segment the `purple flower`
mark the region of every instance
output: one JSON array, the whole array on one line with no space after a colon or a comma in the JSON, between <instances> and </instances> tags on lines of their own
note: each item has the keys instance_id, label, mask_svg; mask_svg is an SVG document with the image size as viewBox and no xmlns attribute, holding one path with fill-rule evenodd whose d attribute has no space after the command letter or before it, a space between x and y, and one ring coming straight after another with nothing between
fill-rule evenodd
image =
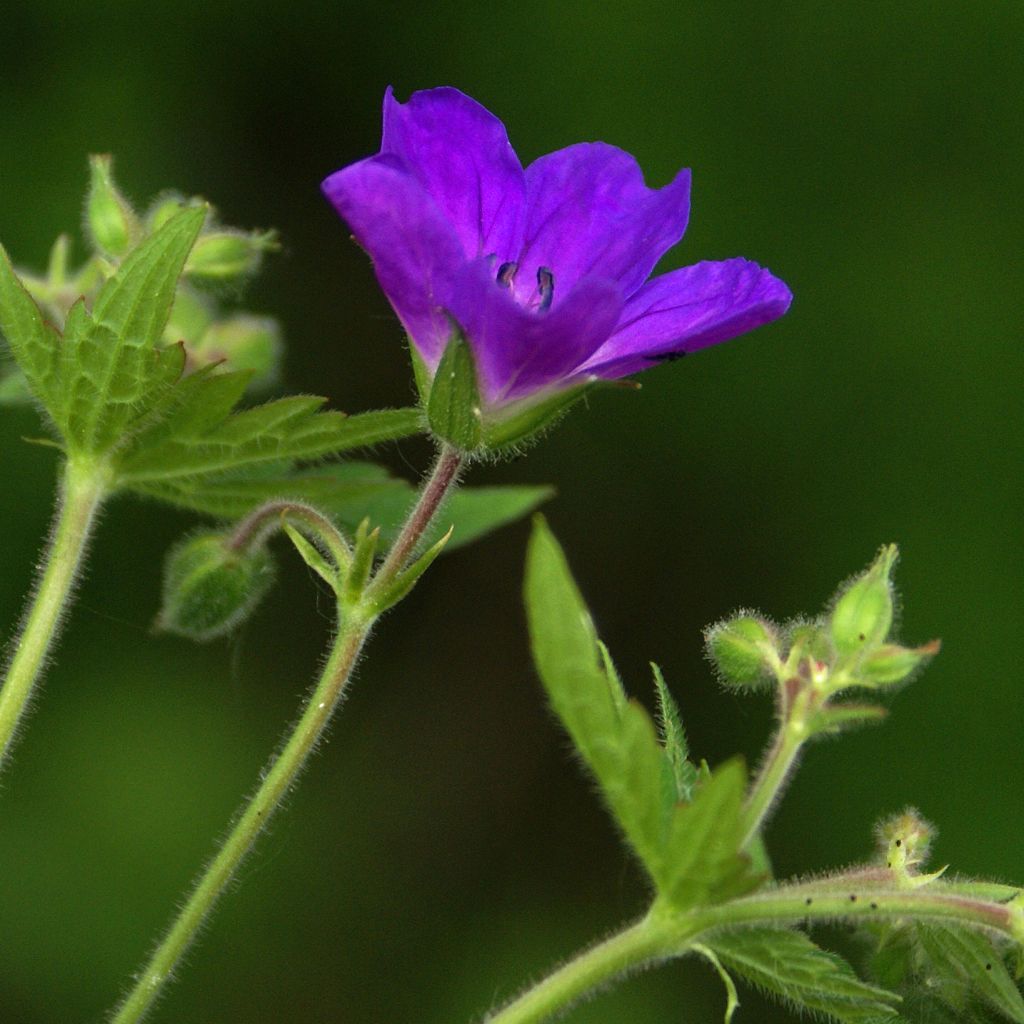
<instances>
[{"instance_id":1,"label":"purple flower","mask_svg":"<svg viewBox=\"0 0 1024 1024\"><path fill-rule=\"evenodd\" d=\"M648 189L636 161L621 149L602 143L580 143L542 157L524 169L509 142L503 124L482 106L454 88L415 92L405 105L385 94L381 152L336 172L323 182L324 192L372 258L378 280L427 367L433 372L457 323L472 346L483 399L490 409L521 399L538 397L597 378L618 378L743 333L782 316L792 300L787 285L745 258L700 263L647 280L660 256L682 238L688 220L690 173L686 169L662 189Z\"/></svg>"}]
</instances>

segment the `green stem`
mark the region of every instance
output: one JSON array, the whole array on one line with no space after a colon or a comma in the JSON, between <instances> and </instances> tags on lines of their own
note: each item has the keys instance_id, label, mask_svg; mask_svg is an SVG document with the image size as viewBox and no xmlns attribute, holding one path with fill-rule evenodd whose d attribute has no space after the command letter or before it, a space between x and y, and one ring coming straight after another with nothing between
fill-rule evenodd
<instances>
[{"instance_id":1,"label":"green stem","mask_svg":"<svg viewBox=\"0 0 1024 1024\"><path fill-rule=\"evenodd\" d=\"M833 921L852 918L943 920L992 931L1020 942L1024 941L1024 913L1012 907L933 886L908 891L893 886L892 872L866 868L812 882L787 885L713 907L675 914L669 907L656 904L645 918L569 961L497 1013L487 1018L485 1024L537 1024L558 1014L583 997L627 972L696 950L696 941L708 932L740 926L771 925L817 920Z\"/></svg>"},{"instance_id":2,"label":"green stem","mask_svg":"<svg viewBox=\"0 0 1024 1024\"><path fill-rule=\"evenodd\" d=\"M649 965L670 955L675 947L676 931L665 919L650 914L638 922L577 956L509 1004L486 1019L486 1024L536 1024L567 1008L581 997L639 966Z\"/></svg>"},{"instance_id":3,"label":"green stem","mask_svg":"<svg viewBox=\"0 0 1024 1024\"><path fill-rule=\"evenodd\" d=\"M759 831L780 794L783 787L794 766L803 743L805 732L793 718L787 718L782 723L767 758L751 788L745 809L746 825L742 847L746 847Z\"/></svg>"},{"instance_id":4,"label":"green stem","mask_svg":"<svg viewBox=\"0 0 1024 1024\"><path fill-rule=\"evenodd\" d=\"M131 991L110 1019L111 1024L134 1024L145 1017L201 926L307 762L342 695L376 618L361 605L338 612L341 626L321 676L298 721L252 798L244 807L225 842L196 885L190 896L141 973ZM435 467L421 489L420 496L377 579L381 578L390 565L396 574L419 543L448 492L455 485L462 457L452 449L443 449ZM241 523L231 543L244 546L282 515L295 516L314 529L342 566L349 557L347 544L329 521L311 508L291 503L271 503Z\"/></svg>"},{"instance_id":5,"label":"green stem","mask_svg":"<svg viewBox=\"0 0 1024 1024\"><path fill-rule=\"evenodd\" d=\"M0 767L8 754L42 668L59 635L64 613L70 601L99 507L107 492L108 481L105 471L92 463L69 460L64 466L57 509L48 549L44 557L36 589L14 644L0 693Z\"/></svg>"},{"instance_id":6,"label":"green stem","mask_svg":"<svg viewBox=\"0 0 1024 1024\"><path fill-rule=\"evenodd\" d=\"M297 724L254 795L245 807L225 842L202 876L169 930L140 974L133 988L111 1019L112 1024L130 1024L143 1019L200 927L306 763L342 694L371 625L357 620L346 625L338 635L320 679Z\"/></svg>"},{"instance_id":7,"label":"green stem","mask_svg":"<svg viewBox=\"0 0 1024 1024\"><path fill-rule=\"evenodd\" d=\"M298 525L303 532L322 544L329 553L340 571L346 571L352 562L352 551L344 537L330 519L313 507L304 503L287 501L271 501L257 508L237 525L229 541L229 547L236 552L262 543L270 533L279 528L286 520L291 520Z\"/></svg>"}]
</instances>

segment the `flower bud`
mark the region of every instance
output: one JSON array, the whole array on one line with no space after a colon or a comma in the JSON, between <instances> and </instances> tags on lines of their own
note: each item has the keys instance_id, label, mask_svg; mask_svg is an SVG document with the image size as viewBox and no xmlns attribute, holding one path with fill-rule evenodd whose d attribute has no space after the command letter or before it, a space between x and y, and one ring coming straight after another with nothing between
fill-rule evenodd
<instances>
[{"instance_id":1,"label":"flower bud","mask_svg":"<svg viewBox=\"0 0 1024 1024\"><path fill-rule=\"evenodd\" d=\"M222 361L228 370L251 370L254 374L249 388L269 387L277 377L282 347L279 324L273 319L248 315L240 315L214 323L202 334L199 344L188 346L189 356L199 364Z\"/></svg>"},{"instance_id":2,"label":"flower bud","mask_svg":"<svg viewBox=\"0 0 1024 1024\"><path fill-rule=\"evenodd\" d=\"M711 627L704 633L707 652L719 671L722 682L729 687L756 688L766 680L771 666L771 654L775 651L777 640L773 628L763 620L751 615L742 615Z\"/></svg>"},{"instance_id":3,"label":"flower bud","mask_svg":"<svg viewBox=\"0 0 1024 1024\"><path fill-rule=\"evenodd\" d=\"M264 253L278 249L275 232L245 234L240 232L221 230L203 235L198 239L185 266L185 274L192 278L212 283L230 283L253 274L259 267Z\"/></svg>"},{"instance_id":4,"label":"flower bud","mask_svg":"<svg viewBox=\"0 0 1024 1024\"><path fill-rule=\"evenodd\" d=\"M866 684L884 686L902 682L938 652L941 644L937 641L933 641L919 648L908 648L892 644L883 645L868 654L859 666L860 681Z\"/></svg>"},{"instance_id":5,"label":"flower bud","mask_svg":"<svg viewBox=\"0 0 1024 1024\"><path fill-rule=\"evenodd\" d=\"M86 208L86 224L95 248L105 255L115 259L123 257L139 236L140 232L138 220L130 205L117 188L112 177L112 158L106 155L90 156L91 179Z\"/></svg>"},{"instance_id":6,"label":"flower bud","mask_svg":"<svg viewBox=\"0 0 1024 1024\"><path fill-rule=\"evenodd\" d=\"M926 862L935 832L934 827L928 822L913 808L908 809L879 823L876 827L876 835L879 852L888 867L898 871L916 867Z\"/></svg>"},{"instance_id":7,"label":"flower bud","mask_svg":"<svg viewBox=\"0 0 1024 1024\"><path fill-rule=\"evenodd\" d=\"M146 226L150 233L157 231L169 220L182 210L194 205L204 205L203 200L197 198L189 200L174 192L165 192L159 196L149 208L145 216Z\"/></svg>"},{"instance_id":8,"label":"flower bud","mask_svg":"<svg viewBox=\"0 0 1024 1024\"><path fill-rule=\"evenodd\" d=\"M843 656L871 650L884 641L891 627L893 615L893 593L890 577L897 555L896 545L887 545L880 552L873 564L841 593L832 611L829 623L830 632L837 652Z\"/></svg>"},{"instance_id":9,"label":"flower bud","mask_svg":"<svg viewBox=\"0 0 1024 1024\"><path fill-rule=\"evenodd\" d=\"M157 621L157 629L204 642L228 633L249 615L268 590L273 580L273 564L269 553L263 548L239 551L229 548L225 535L218 533L203 533L187 539L172 549L167 558L164 575L163 606Z\"/></svg>"}]
</instances>

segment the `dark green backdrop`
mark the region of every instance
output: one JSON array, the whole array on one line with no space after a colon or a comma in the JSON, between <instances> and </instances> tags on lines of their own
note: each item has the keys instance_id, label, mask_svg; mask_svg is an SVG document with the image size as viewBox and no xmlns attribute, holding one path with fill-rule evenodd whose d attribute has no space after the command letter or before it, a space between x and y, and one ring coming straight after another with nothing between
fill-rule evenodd
<instances>
[{"instance_id":1,"label":"dark green backdrop","mask_svg":"<svg viewBox=\"0 0 1024 1024\"><path fill-rule=\"evenodd\" d=\"M699 628L741 604L783 615L814 609L884 541L900 541L904 638L944 637L945 652L922 680L895 698L889 724L813 750L768 834L779 872L818 870L866 855L874 817L913 802L942 828L936 858L985 877L1022 880L1020 455L1023 9L1019 0L845 5L816 2L617 3L130 3L32 1L0 14L0 238L23 264L40 264L55 234L79 222L87 152L115 152L124 187L141 200L167 185L208 195L231 223L280 227L287 247L260 282L253 302L287 324L287 387L328 394L334 406L353 411L411 397L399 332L367 264L316 190L322 175L377 148L381 93L454 83L502 115L523 158L597 137L634 151L654 184L685 164L694 167L692 229L665 265L745 254L769 265L793 286L793 311L774 327L647 375L641 394L601 395L520 463L486 469L478 480L556 482L560 493L548 511L632 688L647 694L647 658L660 660L683 708L696 749L716 761L739 749L757 757L771 709L717 692L702 661ZM639 883L543 704L526 652L519 591L525 530L521 525L446 560L383 626L328 742L189 960L154 1023L459 1024L642 907ZM292 558L269 605L235 641L203 648L149 635L163 551L194 520L125 500L107 511L73 618L0 795L0 1019L7 1024L98 1022L150 944L294 713L326 638L329 606ZM19 440L37 429L30 413L0 418L0 620L12 629L51 513L54 457ZM655 971L574 1013L572 1022L719 1021L723 998L701 965ZM425 446L404 444L393 464L410 473L424 464ZM747 997L742 1021L778 1020Z\"/></svg>"}]
</instances>

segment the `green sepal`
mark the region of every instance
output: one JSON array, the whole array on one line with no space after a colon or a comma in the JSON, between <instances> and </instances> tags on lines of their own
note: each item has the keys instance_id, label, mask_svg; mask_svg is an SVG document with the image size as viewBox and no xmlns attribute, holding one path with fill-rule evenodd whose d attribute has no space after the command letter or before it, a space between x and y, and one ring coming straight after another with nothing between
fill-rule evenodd
<instances>
[{"instance_id":1,"label":"green sepal","mask_svg":"<svg viewBox=\"0 0 1024 1024\"><path fill-rule=\"evenodd\" d=\"M482 440L481 403L473 354L468 342L457 326L453 331L433 377L427 404L427 417L430 429L434 435L464 452L471 452L478 448Z\"/></svg>"},{"instance_id":2,"label":"green sepal","mask_svg":"<svg viewBox=\"0 0 1024 1024\"><path fill-rule=\"evenodd\" d=\"M800 1009L824 1015L843 1024L898 1024L902 1020L897 1009L901 1001L898 995L862 981L842 958L819 947L801 932L781 928L751 927L716 933L705 941L717 954L725 966L760 989Z\"/></svg>"},{"instance_id":3,"label":"green sepal","mask_svg":"<svg viewBox=\"0 0 1024 1024\"><path fill-rule=\"evenodd\" d=\"M535 398L503 407L490 419L485 422L483 440L488 449L495 451L514 449L551 428L597 386L597 382L589 382L561 391L540 400Z\"/></svg>"},{"instance_id":4,"label":"green sepal","mask_svg":"<svg viewBox=\"0 0 1024 1024\"><path fill-rule=\"evenodd\" d=\"M416 387L422 408L426 410L429 402L432 380L430 371L412 340L410 338L407 344Z\"/></svg>"},{"instance_id":5,"label":"green sepal","mask_svg":"<svg viewBox=\"0 0 1024 1024\"><path fill-rule=\"evenodd\" d=\"M372 587L367 593L370 598L373 614L380 614L393 607L406 597L421 577L441 553L451 536L454 526L448 532L419 556L414 562L397 574L392 581L378 592L376 587Z\"/></svg>"},{"instance_id":6,"label":"green sepal","mask_svg":"<svg viewBox=\"0 0 1024 1024\"><path fill-rule=\"evenodd\" d=\"M319 550L297 529L285 521L282 528L307 566L323 579L338 595L341 590L341 583L338 570L332 566Z\"/></svg>"},{"instance_id":7,"label":"green sepal","mask_svg":"<svg viewBox=\"0 0 1024 1024\"><path fill-rule=\"evenodd\" d=\"M342 599L346 605L353 606L360 601L372 570L380 536L379 527L370 531L368 518L364 518L356 528L353 543L353 555L351 564L343 582Z\"/></svg>"}]
</instances>

